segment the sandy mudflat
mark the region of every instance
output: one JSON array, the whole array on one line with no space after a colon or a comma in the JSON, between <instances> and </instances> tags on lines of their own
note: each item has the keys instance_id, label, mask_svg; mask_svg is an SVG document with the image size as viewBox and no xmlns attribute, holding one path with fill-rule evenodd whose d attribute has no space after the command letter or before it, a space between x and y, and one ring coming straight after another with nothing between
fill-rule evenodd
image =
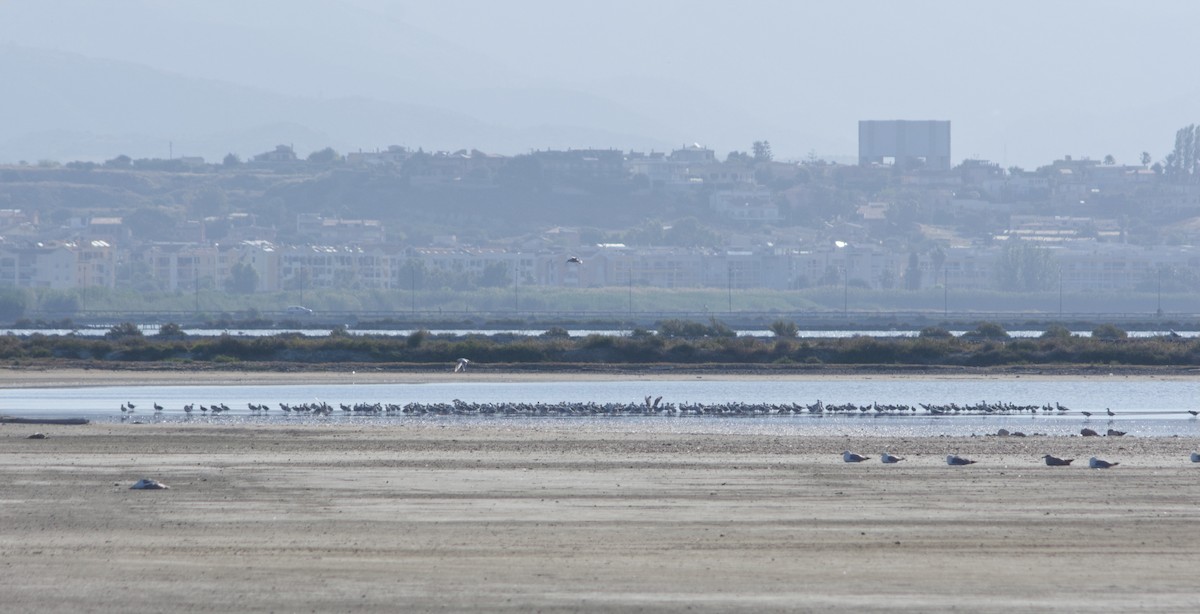
<instances>
[{"instance_id":1,"label":"sandy mudflat","mask_svg":"<svg viewBox=\"0 0 1200 614\"><path fill-rule=\"evenodd\" d=\"M970 611L1194 611L1200 600L1200 467L1186 458L1199 442L1187 439L979 438L865 439L725 436L631 429L565 420L462 426L417 421L383 427L328 426L96 425L77 427L0 424L0 610L48 612L553 611ZM1109 471L1044 467L1037 458L1046 451L1082 459L1095 454L1123 464ZM909 458L903 465L844 464L839 457L845 446L874 455L886 447ZM131 491L128 487L142 477L158 478L173 487L166 491ZM955 469L943 463L948 451L975 458L980 464ZM34 430L48 434L45 440L25 439Z\"/></svg>"}]
</instances>

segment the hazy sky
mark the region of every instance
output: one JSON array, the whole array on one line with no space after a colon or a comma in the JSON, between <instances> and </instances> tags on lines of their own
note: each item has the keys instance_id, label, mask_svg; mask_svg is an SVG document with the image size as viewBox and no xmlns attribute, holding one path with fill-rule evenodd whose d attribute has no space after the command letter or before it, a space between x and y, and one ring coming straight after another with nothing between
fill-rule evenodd
<instances>
[{"instance_id":1,"label":"hazy sky","mask_svg":"<svg viewBox=\"0 0 1200 614\"><path fill-rule=\"evenodd\" d=\"M838 1L607 0L603 1L522 0L486 1L283 0L176 2L141 0L19 2L0 0L0 42L140 64L175 74L227 82L285 95L320 100L349 97L408 103L464 114L496 129L485 142L507 154L550 145L554 135L593 139L576 146L664 147L695 141L725 152L768 138L780 157L856 154L858 119L947 119L953 122L953 158L982 157L1008 165L1035 166L1066 154L1133 162L1144 149L1160 160L1170 148L1176 128L1200 121L1194 72L1194 33L1200 21L1200 3L1180 0L1139 3L1108 1Z\"/></svg>"}]
</instances>

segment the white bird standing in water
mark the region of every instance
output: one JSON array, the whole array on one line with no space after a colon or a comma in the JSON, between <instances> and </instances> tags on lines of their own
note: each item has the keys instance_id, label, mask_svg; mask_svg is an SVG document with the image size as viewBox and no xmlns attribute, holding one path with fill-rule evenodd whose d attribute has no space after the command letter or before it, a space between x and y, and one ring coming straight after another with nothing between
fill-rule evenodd
<instances>
[{"instance_id":1,"label":"white bird standing in water","mask_svg":"<svg viewBox=\"0 0 1200 614\"><path fill-rule=\"evenodd\" d=\"M457 373L460 372L465 371L466 366L471 362L465 358L458 358L457 362L453 372Z\"/></svg>"}]
</instances>

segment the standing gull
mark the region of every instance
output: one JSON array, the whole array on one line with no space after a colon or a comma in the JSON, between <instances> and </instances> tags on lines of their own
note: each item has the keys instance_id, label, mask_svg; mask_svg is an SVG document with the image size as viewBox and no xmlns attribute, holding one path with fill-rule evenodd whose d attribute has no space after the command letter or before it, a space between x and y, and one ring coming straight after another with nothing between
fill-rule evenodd
<instances>
[{"instance_id":1,"label":"standing gull","mask_svg":"<svg viewBox=\"0 0 1200 614\"><path fill-rule=\"evenodd\" d=\"M1106 469L1115 466L1119 465L1119 462L1110 462L1103 460L1099 459L1096 457L1091 457L1089 460L1089 467L1095 469Z\"/></svg>"},{"instance_id":2,"label":"standing gull","mask_svg":"<svg viewBox=\"0 0 1200 614\"><path fill-rule=\"evenodd\" d=\"M885 464L894 464L899 462L905 460L904 458L895 456L886 452L881 455L881 462Z\"/></svg>"},{"instance_id":3,"label":"standing gull","mask_svg":"<svg viewBox=\"0 0 1200 614\"><path fill-rule=\"evenodd\" d=\"M1048 454L1043 456L1044 461L1047 466L1067 466L1071 464L1074 459L1064 459L1055 457Z\"/></svg>"},{"instance_id":4,"label":"standing gull","mask_svg":"<svg viewBox=\"0 0 1200 614\"><path fill-rule=\"evenodd\" d=\"M869 457L862 456L848 451L844 451L842 455L844 462L851 463L855 463L862 462L869 459Z\"/></svg>"},{"instance_id":5,"label":"standing gull","mask_svg":"<svg viewBox=\"0 0 1200 614\"><path fill-rule=\"evenodd\" d=\"M947 455L946 460L947 464L951 466L961 466L968 465L976 463L976 461L967 459L956 455Z\"/></svg>"}]
</instances>

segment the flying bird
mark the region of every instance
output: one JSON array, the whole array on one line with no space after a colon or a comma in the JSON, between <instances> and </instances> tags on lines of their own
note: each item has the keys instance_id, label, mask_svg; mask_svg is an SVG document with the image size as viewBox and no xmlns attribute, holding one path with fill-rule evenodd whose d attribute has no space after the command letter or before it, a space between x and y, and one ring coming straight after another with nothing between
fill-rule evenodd
<instances>
[{"instance_id":1,"label":"flying bird","mask_svg":"<svg viewBox=\"0 0 1200 614\"><path fill-rule=\"evenodd\" d=\"M968 465L976 463L976 461L967 459L956 455L947 455L946 460L947 464L951 466L961 466Z\"/></svg>"},{"instance_id":2,"label":"flying bird","mask_svg":"<svg viewBox=\"0 0 1200 614\"><path fill-rule=\"evenodd\" d=\"M894 464L899 462L905 460L904 458L895 456L885 452L881 456L881 462L885 464Z\"/></svg>"},{"instance_id":3,"label":"flying bird","mask_svg":"<svg viewBox=\"0 0 1200 614\"><path fill-rule=\"evenodd\" d=\"M869 459L869 457L862 456L848 451L844 451L842 455L844 462L851 463L855 463L862 462Z\"/></svg>"},{"instance_id":4,"label":"flying bird","mask_svg":"<svg viewBox=\"0 0 1200 614\"><path fill-rule=\"evenodd\" d=\"M1043 456L1044 461L1047 466L1067 466L1071 464L1074 459L1064 459L1055 457L1048 454Z\"/></svg>"},{"instance_id":5,"label":"flying bird","mask_svg":"<svg viewBox=\"0 0 1200 614\"><path fill-rule=\"evenodd\" d=\"M1119 465L1119 462L1110 462L1096 458L1097 457L1091 457L1089 460L1089 467L1095 469L1106 469L1115 466Z\"/></svg>"},{"instance_id":6,"label":"flying bird","mask_svg":"<svg viewBox=\"0 0 1200 614\"><path fill-rule=\"evenodd\" d=\"M466 367L470 362L467 358L459 358L454 369L455 373L464 371Z\"/></svg>"},{"instance_id":7,"label":"flying bird","mask_svg":"<svg viewBox=\"0 0 1200 614\"><path fill-rule=\"evenodd\" d=\"M572 256L566 260L567 263L574 264L582 264L582 260L578 257Z\"/></svg>"}]
</instances>

